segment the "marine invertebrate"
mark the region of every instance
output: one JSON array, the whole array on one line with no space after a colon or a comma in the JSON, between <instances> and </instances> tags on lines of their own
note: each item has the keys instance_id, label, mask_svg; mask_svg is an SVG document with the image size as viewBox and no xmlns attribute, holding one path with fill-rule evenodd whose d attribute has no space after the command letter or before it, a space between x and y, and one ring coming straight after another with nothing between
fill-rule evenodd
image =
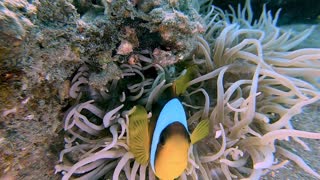
<instances>
[{"instance_id":1,"label":"marine invertebrate","mask_svg":"<svg viewBox=\"0 0 320 180\"><path fill-rule=\"evenodd\" d=\"M196 37L198 48L192 59L187 59L183 62L190 68L180 64L170 65L162 67L154 57L141 51L137 56L140 60L136 63L125 63L120 64L123 79L113 80L106 85L107 91L100 91L104 104L96 103L92 100L81 102L71 108L65 117L65 130L68 134L65 140L66 146L60 155L60 160L64 164L56 165L56 171L63 171L63 179L67 179L72 176L86 178L112 177L117 180L123 176L129 179L155 179L151 166L141 164L130 150L128 139L130 116L129 110L135 105L139 105L145 108L149 114L146 118L151 119L156 114L155 103L168 98L171 88L181 88L176 95L180 95L187 115L189 129L193 130L202 119L209 119L210 135L199 143L191 146L189 153L189 162L186 169L181 175L182 180L188 177L208 179L221 178L225 179L240 178L257 179L271 169L281 168L287 161L275 163L275 152L295 162L306 171L320 179L320 174L315 172L296 155L280 146L275 142L290 138L301 144L304 149L309 148L300 138L320 139L320 133L316 133L294 130L291 124L290 119L301 111L303 107L320 99L319 85L316 79L312 78L312 74L319 74L320 49L309 49L291 50L311 33L311 28L297 35L283 31L276 26L279 11L274 18L264 9L259 20L253 22L249 0L243 9L239 8L237 12L231 8L231 13L225 12L218 8L204 6L205 1L200 1L198 7L200 13L206 14L203 18L207 25L205 35ZM309 70L302 74L298 72Z\"/></svg>"}]
</instances>

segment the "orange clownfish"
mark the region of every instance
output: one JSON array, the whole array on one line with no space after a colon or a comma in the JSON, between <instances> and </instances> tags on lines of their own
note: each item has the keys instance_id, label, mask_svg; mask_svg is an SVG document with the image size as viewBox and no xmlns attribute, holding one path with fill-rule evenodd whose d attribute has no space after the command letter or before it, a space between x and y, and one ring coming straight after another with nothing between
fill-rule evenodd
<instances>
[{"instance_id":1,"label":"orange clownfish","mask_svg":"<svg viewBox=\"0 0 320 180\"><path fill-rule=\"evenodd\" d=\"M205 137L209 134L209 120L202 120L194 130L192 134L189 133L185 111L180 101L176 97L167 102L161 111L156 122L153 132L148 129L153 129L149 124L147 113L145 109L141 106L135 106L129 113L129 147L135 158L138 162L145 165L149 163L155 175L162 180L172 180L180 176L188 166L188 154L190 145L195 143Z\"/></svg>"}]
</instances>

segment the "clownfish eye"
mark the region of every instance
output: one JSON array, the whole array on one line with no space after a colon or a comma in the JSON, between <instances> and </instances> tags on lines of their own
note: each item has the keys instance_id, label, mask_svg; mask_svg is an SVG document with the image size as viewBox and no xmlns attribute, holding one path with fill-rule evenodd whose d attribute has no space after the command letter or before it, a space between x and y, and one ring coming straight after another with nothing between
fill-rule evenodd
<instances>
[{"instance_id":1,"label":"clownfish eye","mask_svg":"<svg viewBox=\"0 0 320 180\"><path fill-rule=\"evenodd\" d=\"M160 136L159 145L160 145L164 146L165 142L165 137L163 133L162 132Z\"/></svg>"}]
</instances>

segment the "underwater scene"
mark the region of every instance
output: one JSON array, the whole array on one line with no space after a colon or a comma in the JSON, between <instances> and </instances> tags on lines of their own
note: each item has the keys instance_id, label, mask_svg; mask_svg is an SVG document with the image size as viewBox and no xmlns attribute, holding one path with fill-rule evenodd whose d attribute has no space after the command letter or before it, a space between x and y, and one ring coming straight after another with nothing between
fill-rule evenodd
<instances>
[{"instance_id":1,"label":"underwater scene","mask_svg":"<svg viewBox=\"0 0 320 180\"><path fill-rule=\"evenodd\" d=\"M320 1L316 0L165 0L0 0L0 180L67 180L71 179L92 180L110 179L115 180L228 180L245 179L249 180L294 179L313 180L320 179Z\"/></svg>"}]
</instances>

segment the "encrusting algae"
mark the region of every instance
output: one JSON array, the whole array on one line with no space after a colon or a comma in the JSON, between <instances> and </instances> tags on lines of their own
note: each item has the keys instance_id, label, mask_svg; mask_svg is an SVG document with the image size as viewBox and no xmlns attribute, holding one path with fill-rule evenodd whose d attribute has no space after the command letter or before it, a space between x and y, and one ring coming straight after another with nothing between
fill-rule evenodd
<instances>
[{"instance_id":1,"label":"encrusting algae","mask_svg":"<svg viewBox=\"0 0 320 180\"><path fill-rule=\"evenodd\" d=\"M307 172L320 179L319 174L311 169L298 155L280 146L278 142L289 139L298 142L306 151L311 149L299 138L320 139L320 133L294 130L290 121L293 116L300 113L303 107L320 100L319 81L314 75L320 75L320 49L313 48L292 50L311 34L312 28L298 34L287 32L276 26L279 10L274 17L264 8L260 19L254 21L249 1L246 1L245 8L236 10L231 7L231 13L225 12L218 8L209 6L211 1L194 1L193 6L206 26L204 34L194 34L195 50L189 55L174 54L174 48L160 51L169 51L168 56L175 55L178 62L170 63L161 63L151 52L156 49L120 51L128 61L117 62L122 77L105 82L105 88L95 89L90 84L89 76L93 73L87 65L81 66L71 82L70 96L77 101L64 116L65 148L60 154L60 164L56 165L56 172L61 172L64 180L72 178L87 179L111 178L118 179L171 179L179 177L183 179L258 179L272 169L282 168L289 161L277 162L276 158L279 154L285 159L291 160ZM145 11L150 11L145 1L137 6L143 6ZM182 17L182 12L177 8L172 14ZM176 0L171 2L172 5L177 4Z\"/></svg>"}]
</instances>

